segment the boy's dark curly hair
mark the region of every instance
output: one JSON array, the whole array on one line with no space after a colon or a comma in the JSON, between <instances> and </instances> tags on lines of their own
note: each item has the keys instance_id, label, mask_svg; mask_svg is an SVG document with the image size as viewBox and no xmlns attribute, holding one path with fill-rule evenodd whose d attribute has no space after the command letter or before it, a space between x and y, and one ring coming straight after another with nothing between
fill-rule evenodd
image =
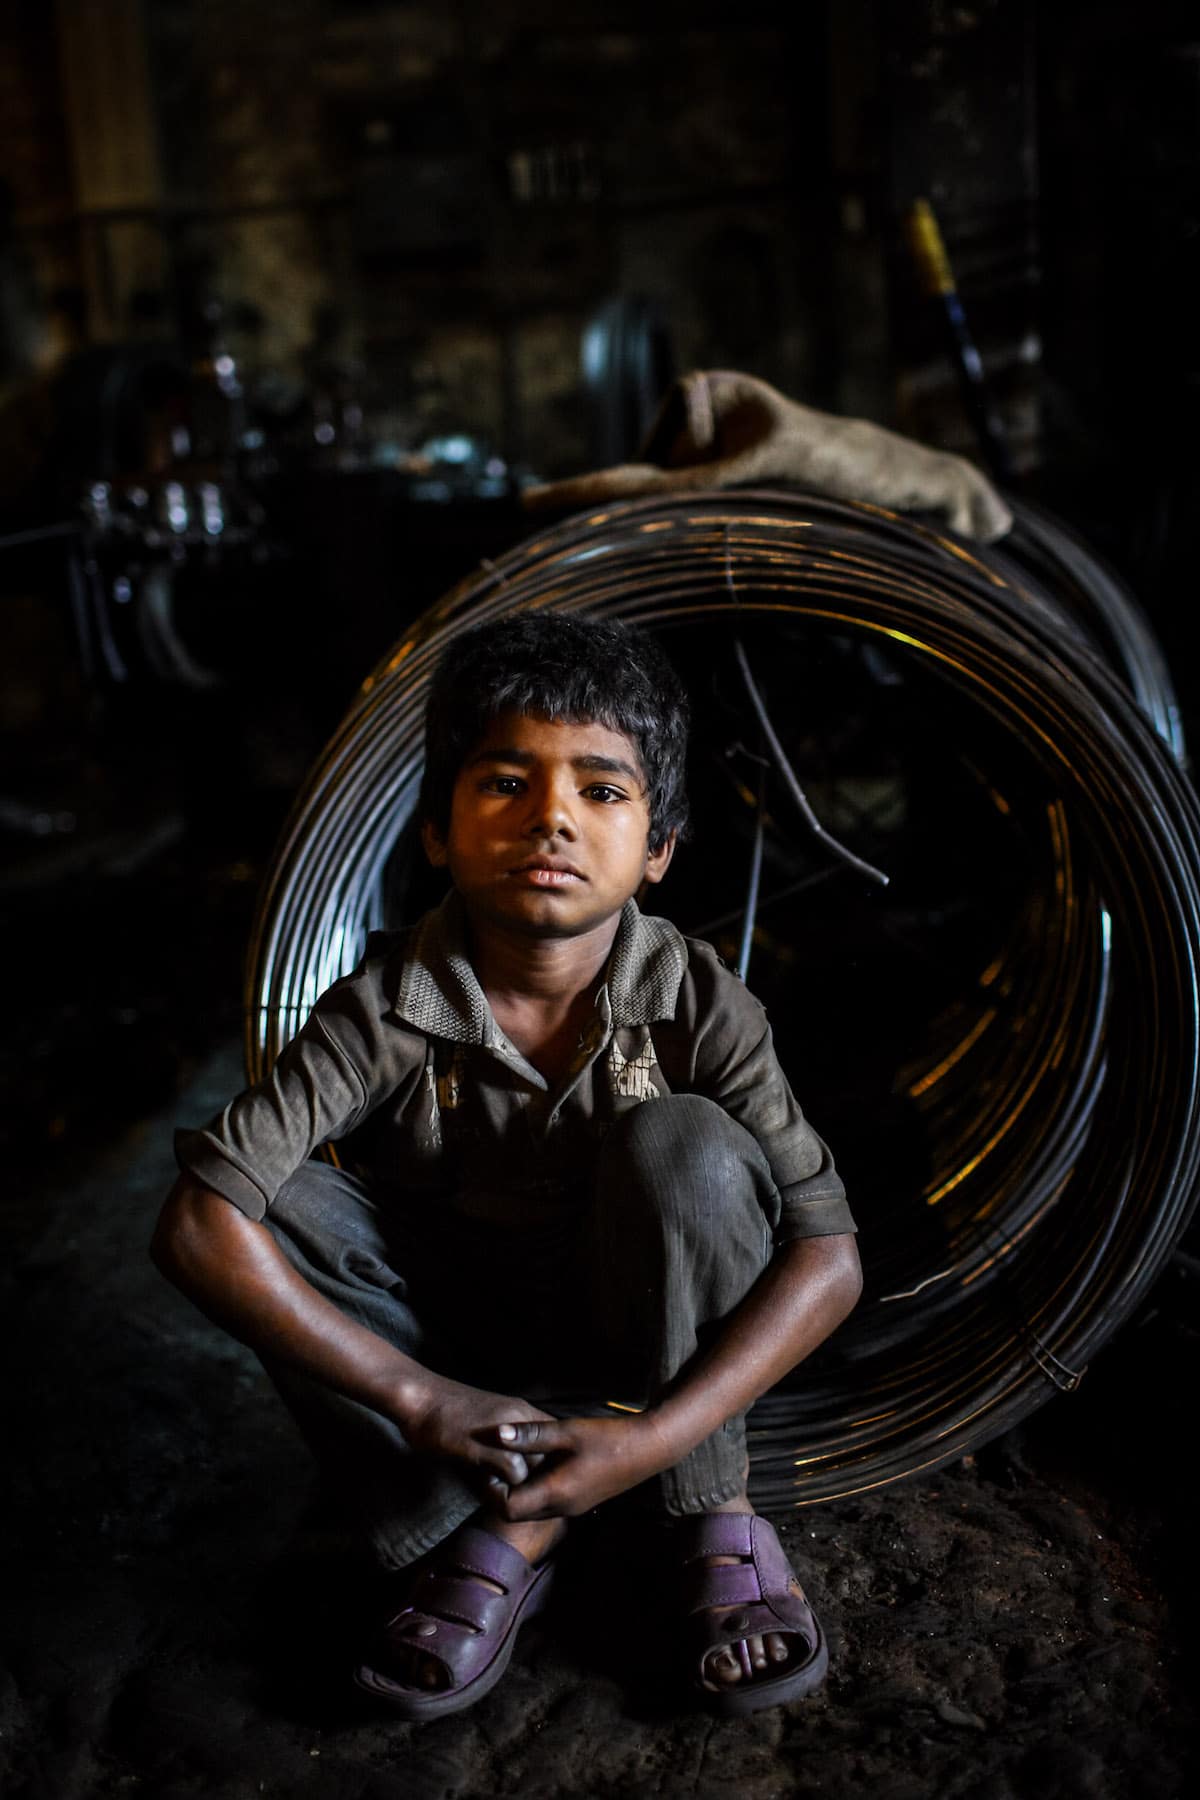
<instances>
[{"instance_id":1,"label":"boy's dark curly hair","mask_svg":"<svg viewBox=\"0 0 1200 1800\"><path fill-rule=\"evenodd\" d=\"M474 629L452 639L437 664L427 701L424 773L418 811L443 837L448 831L453 790L460 768L497 716L509 710L575 723L595 722L627 736L637 749L645 777L650 816L649 847L657 851L672 831L684 834L688 819L685 773L689 705L681 681L652 638L617 622L565 613L532 611Z\"/></svg>"}]
</instances>

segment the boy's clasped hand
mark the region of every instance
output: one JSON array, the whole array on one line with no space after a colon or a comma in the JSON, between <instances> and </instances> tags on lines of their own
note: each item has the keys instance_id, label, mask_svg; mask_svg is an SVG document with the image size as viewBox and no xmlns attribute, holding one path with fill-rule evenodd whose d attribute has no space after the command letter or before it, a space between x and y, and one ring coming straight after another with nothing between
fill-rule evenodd
<instances>
[{"instance_id":1,"label":"boy's clasped hand","mask_svg":"<svg viewBox=\"0 0 1200 1800\"><path fill-rule=\"evenodd\" d=\"M647 1415L635 1414L612 1418L558 1418L519 1398L490 1393L435 1376L427 1404L406 1413L405 1435L414 1452L459 1461L474 1476L489 1507L511 1522L580 1517L667 1467L673 1459Z\"/></svg>"},{"instance_id":2,"label":"boy's clasped hand","mask_svg":"<svg viewBox=\"0 0 1200 1800\"><path fill-rule=\"evenodd\" d=\"M501 1435L531 1420L549 1420L552 1416L518 1398L494 1394L441 1377L431 1377L427 1403L406 1410L403 1431L412 1449L423 1455L457 1460L482 1479L486 1493L494 1492L497 1484L506 1488L524 1483L529 1475L529 1461Z\"/></svg>"},{"instance_id":3,"label":"boy's clasped hand","mask_svg":"<svg viewBox=\"0 0 1200 1800\"><path fill-rule=\"evenodd\" d=\"M494 1428L495 1438L528 1466L529 1473L506 1486L498 1477L488 1482L495 1503L509 1521L578 1517L651 1478L674 1460L655 1433L649 1415L632 1415L615 1418L552 1418L506 1422Z\"/></svg>"}]
</instances>

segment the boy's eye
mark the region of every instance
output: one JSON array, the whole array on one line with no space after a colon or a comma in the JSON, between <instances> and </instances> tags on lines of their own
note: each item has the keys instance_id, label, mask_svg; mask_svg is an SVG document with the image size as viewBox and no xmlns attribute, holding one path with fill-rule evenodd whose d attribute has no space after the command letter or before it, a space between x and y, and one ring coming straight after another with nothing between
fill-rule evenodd
<instances>
[{"instance_id":1,"label":"boy's eye","mask_svg":"<svg viewBox=\"0 0 1200 1800\"><path fill-rule=\"evenodd\" d=\"M522 791L524 783L521 777L514 775L492 775L482 785L484 791L504 795L512 795Z\"/></svg>"},{"instance_id":2,"label":"boy's eye","mask_svg":"<svg viewBox=\"0 0 1200 1800\"><path fill-rule=\"evenodd\" d=\"M607 803L618 802L626 797L620 789L605 783L590 784L583 792L587 798Z\"/></svg>"}]
</instances>

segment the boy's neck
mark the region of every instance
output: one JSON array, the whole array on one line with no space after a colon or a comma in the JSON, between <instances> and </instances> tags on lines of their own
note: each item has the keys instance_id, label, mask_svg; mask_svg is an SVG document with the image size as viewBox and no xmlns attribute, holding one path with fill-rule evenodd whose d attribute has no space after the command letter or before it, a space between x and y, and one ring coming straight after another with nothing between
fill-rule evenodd
<instances>
[{"instance_id":1,"label":"boy's neck","mask_svg":"<svg viewBox=\"0 0 1200 1800\"><path fill-rule=\"evenodd\" d=\"M608 960L621 917L617 914L578 937L545 937L509 931L492 921L468 918L472 967L488 1000L504 997L555 1006L567 1004L584 991L593 991Z\"/></svg>"}]
</instances>

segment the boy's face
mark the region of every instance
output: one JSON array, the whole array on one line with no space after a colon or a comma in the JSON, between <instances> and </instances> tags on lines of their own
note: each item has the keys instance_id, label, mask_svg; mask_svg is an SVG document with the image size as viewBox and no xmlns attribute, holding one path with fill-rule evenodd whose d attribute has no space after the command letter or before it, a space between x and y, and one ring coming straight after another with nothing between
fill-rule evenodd
<instances>
[{"instance_id":1,"label":"boy's face","mask_svg":"<svg viewBox=\"0 0 1200 1800\"><path fill-rule=\"evenodd\" d=\"M510 711L500 716L465 761L454 786L449 831L445 838L427 821L422 835L432 863L447 868L474 921L491 923L535 937L578 937L611 921L644 881L656 884L666 872L674 849L674 836L654 854L648 850L649 816L644 777L636 749L627 737L596 723L568 723Z\"/></svg>"}]
</instances>

